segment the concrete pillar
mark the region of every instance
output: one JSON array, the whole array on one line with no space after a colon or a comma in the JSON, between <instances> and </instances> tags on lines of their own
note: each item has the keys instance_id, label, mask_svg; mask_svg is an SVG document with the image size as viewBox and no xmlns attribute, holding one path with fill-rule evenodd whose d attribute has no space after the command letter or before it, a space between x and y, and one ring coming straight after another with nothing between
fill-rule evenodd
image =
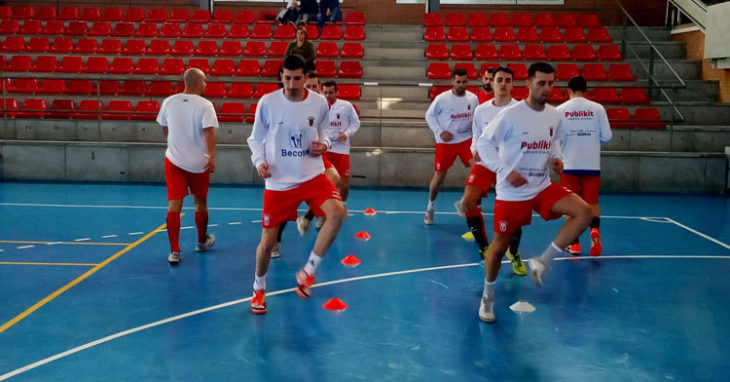
<instances>
[{"instance_id":1,"label":"concrete pillar","mask_svg":"<svg viewBox=\"0 0 730 382\"><path fill-rule=\"evenodd\" d=\"M440 11L440 0L426 0L425 5L426 3L426 13L435 13Z\"/></svg>"}]
</instances>

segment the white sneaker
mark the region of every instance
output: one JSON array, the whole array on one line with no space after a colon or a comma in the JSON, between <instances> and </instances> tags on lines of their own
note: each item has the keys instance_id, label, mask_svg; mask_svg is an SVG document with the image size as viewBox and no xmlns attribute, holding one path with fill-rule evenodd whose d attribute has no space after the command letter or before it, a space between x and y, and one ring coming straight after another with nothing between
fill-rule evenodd
<instances>
[{"instance_id":1,"label":"white sneaker","mask_svg":"<svg viewBox=\"0 0 730 382\"><path fill-rule=\"evenodd\" d=\"M325 219L324 217L320 217L319 219L318 217L315 223L315 227L318 228L322 228L322 227L324 224Z\"/></svg>"},{"instance_id":2,"label":"white sneaker","mask_svg":"<svg viewBox=\"0 0 730 382\"><path fill-rule=\"evenodd\" d=\"M493 309L494 303L494 299L489 299L483 295L481 299L479 310L479 318L484 322L491 323L496 320Z\"/></svg>"},{"instance_id":3,"label":"white sneaker","mask_svg":"<svg viewBox=\"0 0 730 382\"><path fill-rule=\"evenodd\" d=\"M281 242L277 242L274 246L271 253L271 258L276 258L280 257L280 252Z\"/></svg>"},{"instance_id":4,"label":"white sneaker","mask_svg":"<svg viewBox=\"0 0 730 382\"><path fill-rule=\"evenodd\" d=\"M309 227L310 221L303 216L299 216L296 220L297 228L300 235L300 236L304 236L307 231Z\"/></svg>"},{"instance_id":5,"label":"white sneaker","mask_svg":"<svg viewBox=\"0 0 730 382\"><path fill-rule=\"evenodd\" d=\"M168 262L172 265L176 265L180 263L181 259L181 254L178 252L171 252L168 257Z\"/></svg>"},{"instance_id":6,"label":"white sneaker","mask_svg":"<svg viewBox=\"0 0 730 382\"><path fill-rule=\"evenodd\" d=\"M424 219L424 224L428 225L432 225L433 224L434 214L435 213L434 209L428 209L425 214Z\"/></svg>"},{"instance_id":7,"label":"white sneaker","mask_svg":"<svg viewBox=\"0 0 730 382\"><path fill-rule=\"evenodd\" d=\"M215 245L216 239L214 234L208 234L204 243L197 243L195 251L197 252L201 252L206 251L211 248Z\"/></svg>"},{"instance_id":8,"label":"white sneaker","mask_svg":"<svg viewBox=\"0 0 730 382\"><path fill-rule=\"evenodd\" d=\"M542 279L549 269L543 261L538 258L531 258L529 260L530 274L533 280L538 286L542 286Z\"/></svg>"},{"instance_id":9,"label":"white sneaker","mask_svg":"<svg viewBox=\"0 0 730 382\"><path fill-rule=\"evenodd\" d=\"M459 216L464 217L465 217L465 213L466 211L464 210L462 201L461 199L454 203L454 206Z\"/></svg>"}]
</instances>

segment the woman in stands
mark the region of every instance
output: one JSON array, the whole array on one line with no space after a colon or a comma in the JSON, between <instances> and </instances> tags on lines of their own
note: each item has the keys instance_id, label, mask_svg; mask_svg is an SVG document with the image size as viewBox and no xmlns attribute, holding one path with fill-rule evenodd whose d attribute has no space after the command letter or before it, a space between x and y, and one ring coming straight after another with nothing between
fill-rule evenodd
<instances>
[{"instance_id":1,"label":"woman in stands","mask_svg":"<svg viewBox=\"0 0 730 382\"><path fill-rule=\"evenodd\" d=\"M302 56L305 59L307 67L307 71L314 71L315 68L314 63L316 56L316 50L313 43L308 40L308 32L305 26L300 26L297 30L295 40L290 42L287 48L285 55L287 56L295 54Z\"/></svg>"}]
</instances>

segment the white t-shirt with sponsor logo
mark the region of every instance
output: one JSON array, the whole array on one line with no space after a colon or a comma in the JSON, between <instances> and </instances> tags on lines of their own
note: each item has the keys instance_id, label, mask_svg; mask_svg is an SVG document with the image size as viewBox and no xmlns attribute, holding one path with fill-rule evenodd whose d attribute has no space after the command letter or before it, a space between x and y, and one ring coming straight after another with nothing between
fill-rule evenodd
<instances>
[{"instance_id":1,"label":"white t-shirt with sponsor logo","mask_svg":"<svg viewBox=\"0 0 730 382\"><path fill-rule=\"evenodd\" d=\"M360 121L354 108L350 102L343 100L337 99L334 104L330 105L329 116L330 123L328 133L328 137L332 143L332 147L329 151L340 154L350 154L350 138L357 132L360 127ZM341 132L347 135L347 139L343 142L338 142L339 133Z\"/></svg>"},{"instance_id":2,"label":"white t-shirt with sponsor logo","mask_svg":"<svg viewBox=\"0 0 730 382\"><path fill-rule=\"evenodd\" d=\"M478 97L473 93L466 91L464 96L457 96L450 90L439 94L430 105L426 113L425 118L430 129L434 132L437 143L454 144L465 141L472 137L472 126L473 114L476 108L479 104ZM441 139L440 134L444 131L448 131L454 136L450 141L446 142Z\"/></svg>"},{"instance_id":3,"label":"white t-shirt with sponsor logo","mask_svg":"<svg viewBox=\"0 0 730 382\"><path fill-rule=\"evenodd\" d=\"M611 140L612 134L605 109L602 105L582 97L575 97L558 106L557 109L562 118L561 139L564 161L564 172L568 174L583 175L600 175L600 145Z\"/></svg>"},{"instance_id":4,"label":"white t-shirt with sponsor logo","mask_svg":"<svg viewBox=\"0 0 730 382\"><path fill-rule=\"evenodd\" d=\"M478 140L477 149L484 166L495 172L497 176L496 194L498 200L511 201L519 201L531 199L550 185L549 173L552 158L561 157L560 143L555 137L559 132L561 118L556 109L547 103L543 111L536 111L529 107L523 100L501 111L491 122ZM511 171L517 171L527 180L526 184L516 188L505 179Z\"/></svg>"},{"instance_id":5,"label":"white t-shirt with sponsor logo","mask_svg":"<svg viewBox=\"0 0 730 382\"><path fill-rule=\"evenodd\" d=\"M324 172L323 162L320 156L314 157L310 155L311 142L317 141L324 142L328 148L332 145L326 134L329 127L329 117L327 101L323 96L306 90L305 98L301 101L291 101L285 97L283 89L263 96L258 103L252 132L247 141L252 152L251 160L257 169L264 162L268 163L272 176L264 180L266 189L279 191L292 189Z\"/></svg>"},{"instance_id":6,"label":"white t-shirt with sponsor logo","mask_svg":"<svg viewBox=\"0 0 730 382\"><path fill-rule=\"evenodd\" d=\"M163 102L157 117L157 121L160 125L168 128L166 156L175 166L192 173L203 173L209 158L207 147L203 135L203 129L208 128L218 128L219 126L213 103L202 97L194 94L179 93L166 98Z\"/></svg>"},{"instance_id":7,"label":"white t-shirt with sponsor logo","mask_svg":"<svg viewBox=\"0 0 730 382\"><path fill-rule=\"evenodd\" d=\"M499 112L519 102L512 98L511 98L509 103L503 106L497 106L493 104L494 100L493 99L479 105L475 110L473 119L472 130L473 139L471 146L471 151L476 153L478 139L487 128L490 121L494 119Z\"/></svg>"}]
</instances>

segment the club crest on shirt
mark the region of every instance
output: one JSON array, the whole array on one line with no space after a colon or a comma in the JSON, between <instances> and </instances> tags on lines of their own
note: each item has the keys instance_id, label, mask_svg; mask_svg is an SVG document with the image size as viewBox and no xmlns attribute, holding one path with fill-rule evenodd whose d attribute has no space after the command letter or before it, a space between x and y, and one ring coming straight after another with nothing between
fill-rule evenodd
<instances>
[{"instance_id":1,"label":"club crest on shirt","mask_svg":"<svg viewBox=\"0 0 730 382\"><path fill-rule=\"evenodd\" d=\"M550 137L554 137L553 136L554 127L550 126L549 129L549 133Z\"/></svg>"},{"instance_id":2,"label":"club crest on shirt","mask_svg":"<svg viewBox=\"0 0 730 382\"><path fill-rule=\"evenodd\" d=\"M302 141L303 135L301 132L297 131L290 131L289 136L289 143L291 147L291 148L298 149L302 148Z\"/></svg>"},{"instance_id":3,"label":"club crest on shirt","mask_svg":"<svg viewBox=\"0 0 730 382\"><path fill-rule=\"evenodd\" d=\"M308 125L311 127L313 127L315 119L315 117L314 116L310 116L306 119L308 119Z\"/></svg>"},{"instance_id":4,"label":"club crest on shirt","mask_svg":"<svg viewBox=\"0 0 730 382\"><path fill-rule=\"evenodd\" d=\"M340 119L340 113L336 113L336 119Z\"/></svg>"}]
</instances>

